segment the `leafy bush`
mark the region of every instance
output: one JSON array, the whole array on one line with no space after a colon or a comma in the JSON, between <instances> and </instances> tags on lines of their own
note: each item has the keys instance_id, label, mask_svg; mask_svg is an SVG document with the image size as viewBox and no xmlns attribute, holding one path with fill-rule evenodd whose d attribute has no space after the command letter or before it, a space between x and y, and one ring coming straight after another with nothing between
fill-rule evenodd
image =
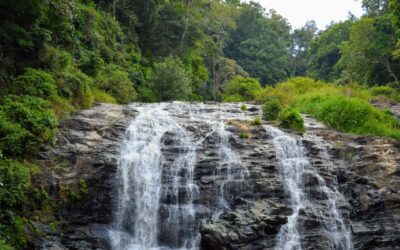
<instances>
[{"instance_id":1,"label":"leafy bush","mask_svg":"<svg viewBox=\"0 0 400 250\"><path fill-rule=\"evenodd\" d=\"M258 126L263 124L262 123L262 122L260 118L258 117L254 118L254 119L251 124L254 125Z\"/></svg>"},{"instance_id":2,"label":"leafy bush","mask_svg":"<svg viewBox=\"0 0 400 250\"><path fill-rule=\"evenodd\" d=\"M241 107L241 109L242 111L246 111L247 110L247 106L243 104Z\"/></svg>"},{"instance_id":3,"label":"leafy bush","mask_svg":"<svg viewBox=\"0 0 400 250\"><path fill-rule=\"evenodd\" d=\"M94 100L93 95L91 91L91 86L93 86L93 79L86 75L76 68L72 67L73 68L68 68L64 71L56 73L55 77L58 87L58 92L60 96L65 98L69 100L76 108L90 108L92 105Z\"/></svg>"},{"instance_id":4,"label":"leafy bush","mask_svg":"<svg viewBox=\"0 0 400 250\"><path fill-rule=\"evenodd\" d=\"M137 99L137 94L132 83L129 78L128 73L122 70L118 66L113 64L109 64L101 70L99 74L96 79L96 85L99 89L104 91L109 94L110 94L120 103L128 103L133 101Z\"/></svg>"},{"instance_id":5,"label":"leafy bush","mask_svg":"<svg viewBox=\"0 0 400 250\"><path fill-rule=\"evenodd\" d=\"M265 120L269 120L274 121L272 120L277 120L279 114L283 108L283 106L281 102L276 98L271 98L267 100L263 106L263 117Z\"/></svg>"},{"instance_id":6,"label":"leafy bush","mask_svg":"<svg viewBox=\"0 0 400 250\"><path fill-rule=\"evenodd\" d=\"M17 212L22 210L24 204L27 199L26 192L30 187L30 176L32 171L32 167L21 163L17 161L7 159L0 157L0 243L0 249L9 249L1 247L7 246L4 241L2 243L1 238L4 237L9 244L23 248L24 248L26 243L25 234L23 227L23 221L16 214Z\"/></svg>"},{"instance_id":7,"label":"leafy bush","mask_svg":"<svg viewBox=\"0 0 400 250\"><path fill-rule=\"evenodd\" d=\"M5 241L0 239L0 249L5 250L13 250L14 248L7 244L6 243Z\"/></svg>"},{"instance_id":8,"label":"leafy bush","mask_svg":"<svg viewBox=\"0 0 400 250\"><path fill-rule=\"evenodd\" d=\"M96 102L105 103L113 103L113 104L117 103L117 100L112 96L108 94L107 93L100 90L93 90L94 101Z\"/></svg>"},{"instance_id":9,"label":"leafy bush","mask_svg":"<svg viewBox=\"0 0 400 250\"><path fill-rule=\"evenodd\" d=\"M300 132L304 132L305 131L304 124L304 120L301 116L298 111L297 111L293 109L289 108L284 110L279 114L279 119L281 126L287 128L296 130Z\"/></svg>"},{"instance_id":10,"label":"leafy bush","mask_svg":"<svg viewBox=\"0 0 400 250\"><path fill-rule=\"evenodd\" d=\"M151 79L152 89L156 96L158 100L162 101L177 100L187 100L191 91L191 81L189 76L185 70L182 62L177 58L171 56L166 58L159 62L156 62L154 66L154 71Z\"/></svg>"},{"instance_id":11,"label":"leafy bush","mask_svg":"<svg viewBox=\"0 0 400 250\"><path fill-rule=\"evenodd\" d=\"M9 92L13 94L20 95L28 95L40 97L44 99L48 99L50 97L57 95L57 87L55 81L51 75L45 71L28 68L23 75L18 76L11 84Z\"/></svg>"},{"instance_id":12,"label":"leafy bush","mask_svg":"<svg viewBox=\"0 0 400 250\"><path fill-rule=\"evenodd\" d=\"M151 88L147 87L141 87L138 89L139 95L139 101L144 102L153 103L158 101L158 99L156 95Z\"/></svg>"},{"instance_id":13,"label":"leafy bush","mask_svg":"<svg viewBox=\"0 0 400 250\"><path fill-rule=\"evenodd\" d=\"M223 98L225 102L230 102L235 99L239 99L238 97L244 101L249 101L254 100L256 92L261 90L262 89L261 85L257 79L251 78L245 78L241 76L236 76L236 77L229 81L225 83L223 87L224 89L224 93ZM234 97L236 98L231 98Z\"/></svg>"},{"instance_id":14,"label":"leafy bush","mask_svg":"<svg viewBox=\"0 0 400 250\"><path fill-rule=\"evenodd\" d=\"M49 102L37 97L27 96L22 96L8 95L3 97L0 101L0 148L4 155L16 156L35 151L38 147L40 143L50 142L54 139L57 126L57 120L53 112L50 108Z\"/></svg>"},{"instance_id":15,"label":"leafy bush","mask_svg":"<svg viewBox=\"0 0 400 250\"><path fill-rule=\"evenodd\" d=\"M378 135L392 137L400 140L400 123L390 114L374 107L369 103L363 100L343 96L321 95L312 95L310 96L306 96L299 102L299 106L302 111L313 115L319 120L334 128L347 132L370 135Z\"/></svg>"}]
</instances>

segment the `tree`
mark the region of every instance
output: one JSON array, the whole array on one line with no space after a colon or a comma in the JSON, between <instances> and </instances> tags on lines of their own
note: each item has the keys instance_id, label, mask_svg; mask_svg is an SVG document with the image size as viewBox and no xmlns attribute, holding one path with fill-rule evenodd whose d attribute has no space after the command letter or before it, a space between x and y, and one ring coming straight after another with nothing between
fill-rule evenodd
<instances>
[{"instance_id":1,"label":"tree","mask_svg":"<svg viewBox=\"0 0 400 250\"><path fill-rule=\"evenodd\" d=\"M261 90L262 89L261 85L257 79L251 78L245 78L241 76L236 76L231 80L226 82L223 87L224 89L224 101L249 101L254 100L256 92Z\"/></svg>"},{"instance_id":2,"label":"tree","mask_svg":"<svg viewBox=\"0 0 400 250\"><path fill-rule=\"evenodd\" d=\"M352 21L347 21L333 24L324 31L317 36L309 45L308 53L309 61L307 71L308 76L316 79L328 81L333 81L339 78L341 74L341 69L337 64L341 57L340 50L340 44L343 42L348 40L350 35L352 25Z\"/></svg>"},{"instance_id":3,"label":"tree","mask_svg":"<svg viewBox=\"0 0 400 250\"><path fill-rule=\"evenodd\" d=\"M191 84L189 75L185 72L183 64L178 58L171 56L160 61L155 63L154 68L154 73L151 80L151 87L153 91L157 97L160 101L181 100L188 100L189 95L191 92Z\"/></svg>"},{"instance_id":4,"label":"tree","mask_svg":"<svg viewBox=\"0 0 400 250\"><path fill-rule=\"evenodd\" d=\"M371 17L376 16L382 15L387 13L390 11L389 6L389 4L390 0L363 0L362 2L362 6L367 15Z\"/></svg>"},{"instance_id":5,"label":"tree","mask_svg":"<svg viewBox=\"0 0 400 250\"><path fill-rule=\"evenodd\" d=\"M249 4L243 4L240 9L240 13L236 20L237 28L230 33L230 39L227 46L224 51L227 56L237 61L239 65L243 67L251 76L259 78L264 85L269 84L273 84L283 80L288 77L290 70L289 58L290 60L289 48L291 43L290 38L290 27L286 20L274 11L266 13L259 3L250 2Z\"/></svg>"},{"instance_id":6,"label":"tree","mask_svg":"<svg viewBox=\"0 0 400 250\"><path fill-rule=\"evenodd\" d=\"M362 83L375 84L385 84L393 81L397 83L399 75L399 63L393 60L392 54L395 49L396 41L395 30L393 24L389 15L373 18L365 17L355 23L351 30L350 39L342 44L340 48L342 56L340 63L348 75L350 81L354 81Z\"/></svg>"},{"instance_id":7,"label":"tree","mask_svg":"<svg viewBox=\"0 0 400 250\"><path fill-rule=\"evenodd\" d=\"M299 29L295 29L293 33L291 34L293 42L291 46L291 52L292 76L305 76L308 64L308 60L307 51L318 30L315 21L308 21L305 26Z\"/></svg>"}]
</instances>

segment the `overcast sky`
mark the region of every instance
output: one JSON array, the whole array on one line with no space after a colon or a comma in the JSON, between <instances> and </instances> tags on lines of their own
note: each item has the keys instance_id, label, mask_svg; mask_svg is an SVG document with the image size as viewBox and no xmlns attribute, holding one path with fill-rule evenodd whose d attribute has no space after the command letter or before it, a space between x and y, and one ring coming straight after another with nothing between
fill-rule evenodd
<instances>
[{"instance_id":1,"label":"overcast sky","mask_svg":"<svg viewBox=\"0 0 400 250\"><path fill-rule=\"evenodd\" d=\"M289 20L293 28L302 27L308 20L312 20L316 21L318 28L323 29L333 21L347 20L348 12L354 13L353 14L358 17L362 15L361 1L347 0L252 0L260 3L266 10L275 9L280 14Z\"/></svg>"}]
</instances>

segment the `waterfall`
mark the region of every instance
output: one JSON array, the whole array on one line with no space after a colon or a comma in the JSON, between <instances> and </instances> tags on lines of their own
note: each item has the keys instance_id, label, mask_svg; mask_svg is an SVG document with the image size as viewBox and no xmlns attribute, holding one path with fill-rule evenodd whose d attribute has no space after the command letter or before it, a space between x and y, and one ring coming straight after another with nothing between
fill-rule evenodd
<instances>
[{"instance_id":1,"label":"waterfall","mask_svg":"<svg viewBox=\"0 0 400 250\"><path fill-rule=\"evenodd\" d=\"M190 224L194 222L192 204L195 187L193 183L193 171L195 163L195 150L185 130L163 109L163 105L151 105L144 107L137 107L139 114L130 125L126 133L126 137L121 148L120 158L118 164L118 195L116 203L114 228L110 233L111 245L113 249L124 250L155 249L159 248L158 237L160 225L159 221L159 212L162 187L163 158L162 149L162 138L167 131L177 133L182 151L171 167L171 174L172 178L171 185L173 195L170 207L170 213L167 223L172 235L182 228L176 224L181 218L185 225L184 230L191 229ZM187 191L188 198L183 206L178 205L179 189L182 185ZM193 243L193 232L185 232L188 239L184 240L183 248L190 248ZM183 167L186 172L181 176Z\"/></svg>"},{"instance_id":2,"label":"waterfall","mask_svg":"<svg viewBox=\"0 0 400 250\"><path fill-rule=\"evenodd\" d=\"M233 150L229 144L229 140L231 133L226 130L225 123L222 121L213 124L213 132L218 136L217 149L218 147L219 164L214 175L219 177L221 179L217 188L218 204L213 216L214 219L218 217L224 210L230 210L229 199L230 191L233 187L233 189L239 189L244 182L245 181L245 177L249 176L249 172L247 168L243 165L238 153Z\"/></svg>"},{"instance_id":3,"label":"waterfall","mask_svg":"<svg viewBox=\"0 0 400 250\"><path fill-rule=\"evenodd\" d=\"M303 249L302 237L298 223L301 212L305 209L313 209L313 204L309 197L303 184L303 179L305 175L313 175L318 181L318 191L324 193L327 199L325 211L327 215L320 213L321 224L325 227L325 233L330 242L331 249L352 249L351 235L343 220L340 212L336 204L340 194L337 190L333 190L327 186L324 178L320 176L307 157L305 153L305 149L300 141L278 129L271 126L265 125L265 129L273 138L273 142L276 150L276 154L280 164L279 172L284 183L286 191L290 194L291 204L293 212L288 218L288 222L280 230L277 236L277 244L276 249L282 250L294 250ZM321 145L321 140L316 140L321 150L321 156L329 163L329 158L325 148ZM317 138L311 138L314 142Z\"/></svg>"},{"instance_id":4,"label":"waterfall","mask_svg":"<svg viewBox=\"0 0 400 250\"><path fill-rule=\"evenodd\" d=\"M169 249L198 249L200 238L199 228L203 220L217 217L223 210L229 209L230 189L235 188L240 188L248 171L241 163L239 155L229 146L230 132L226 130L224 122L227 118L245 119L242 113L236 113L230 114L224 110L210 113L204 110L215 109L219 106L205 105L194 105L176 102L168 104L145 104L131 105L139 113L128 127L121 149L119 161L117 178L118 184L114 212L114 221L113 228L109 233L112 248L116 250ZM215 186L217 204L212 205L214 210L207 218L198 219L194 201L200 191L194 180L197 155L197 150L209 136L215 136L215 144L219 164L214 173L217 180ZM208 128L210 130L197 137L188 132L185 127L190 125L200 129ZM166 156L169 146L172 151L173 161ZM164 145L163 139L166 134L169 139L166 143L171 145ZM241 110L235 105L233 110Z\"/></svg>"},{"instance_id":5,"label":"waterfall","mask_svg":"<svg viewBox=\"0 0 400 250\"><path fill-rule=\"evenodd\" d=\"M251 199L251 189L254 185L257 175L250 177L250 172L246 165L252 166L248 159L248 153L243 154L239 149L252 139L239 140L238 127L247 124L258 115L257 111L246 113L240 110L240 104L208 104L165 103L161 104L137 104L131 105L138 113L127 129L120 151L116 181L116 191L113 226L109 232L110 244L113 250L194 250L200 249L200 228L202 224L224 219L225 212L247 203L247 199ZM341 196L334 186L338 183L335 179L328 185L310 161L300 140L272 126L264 126L265 130L272 136L279 167L279 176L283 181L285 190L290 196L290 204L293 212L288 218L288 223L281 227L277 237L277 250L304 249L304 233L300 225L305 210L311 209L313 214L320 220L321 227L318 231L318 235L322 235L329 240L330 248L339 250L352 249L351 235L338 206ZM333 168L327 147L323 140L311 133L306 133L305 137L319 148L319 159L325 162L331 172ZM317 187L312 186L327 199L322 202L313 200L305 183L305 175L311 176L318 181ZM258 140L268 140L258 134ZM234 120L228 125L227 120Z\"/></svg>"}]
</instances>

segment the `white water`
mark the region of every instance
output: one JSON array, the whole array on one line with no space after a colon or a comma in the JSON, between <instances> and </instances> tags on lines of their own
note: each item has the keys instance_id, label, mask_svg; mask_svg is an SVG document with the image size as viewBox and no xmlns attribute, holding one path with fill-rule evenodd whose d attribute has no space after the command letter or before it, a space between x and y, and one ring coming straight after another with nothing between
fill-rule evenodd
<instances>
[{"instance_id":1,"label":"white water","mask_svg":"<svg viewBox=\"0 0 400 250\"><path fill-rule=\"evenodd\" d=\"M208 145L215 148L219 163L214 172L215 184L216 204L209 204L213 211L209 218L218 218L221 213L230 209L231 194L238 194L250 172L242 163L238 152L234 150L229 141L232 135L225 123L226 120L251 120L240 109L238 104L211 105L199 104L171 103L169 104L139 104L132 106L139 112L128 128L121 150L118 165L118 192L114 212L114 225L110 233L111 245L114 250L141 250L198 249L200 240L199 227L202 222L196 213L195 201L200 191L194 179L197 156L197 150L202 147L206 137L214 138L215 144ZM324 180L312 166L300 141L276 128L269 126L265 126L266 131L272 135L280 165L280 174L291 199L292 215L288 217L288 223L282 227L277 237L278 243L276 249L283 250L302 249L302 233L298 226L300 211L313 206L303 185L303 175L312 173L318 180L318 187L328 198L326 212L319 215L324 232L331 242L331 249L352 249L350 232L344 223L337 205L341 194L335 189L329 188ZM163 137L167 132L174 140L173 145L178 148L175 159L166 159L164 153ZM330 157L322 140L309 133L305 135L321 149L321 159L329 163ZM167 239L160 240L160 231L167 232ZM167 191L169 203L161 202ZM196 129L195 134L189 131ZM160 210L165 214L160 216Z\"/></svg>"},{"instance_id":2,"label":"white water","mask_svg":"<svg viewBox=\"0 0 400 250\"><path fill-rule=\"evenodd\" d=\"M139 114L129 126L120 154L118 176L118 194L116 206L114 229L110 233L112 248L117 250L154 249L159 249L158 241L159 225L158 221L162 183L162 171L163 161L161 139L168 130L178 134L181 139L181 145L185 152L178 157L171 168L173 179L172 185L176 209L172 209L170 218L172 222L178 217L183 215L186 226L190 228L190 221L194 221L191 203L195 189L193 182L193 173L195 158L194 148L184 129L163 109L163 105L149 105L145 107L137 107ZM178 206L178 191L180 184L187 188L189 197L183 208ZM177 173L183 168L187 169L185 176L180 180ZM180 227L171 223L171 230L179 230ZM192 242L185 242L184 248Z\"/></svg>"},{"instance_id":3,"label":"white water","mask_svg":"<svg viewBox=\"0 0 400 250\"><path fill-rule=\"evenodd\" d=\"M216 186L218 202L216 213L223 209L229 209L229 191L225 187L239 179L243 182L247 169L242 167L239 156L230 147L229 142L230 132L226 131L224 121L228 117L244 118L242 112L235 114L229 114L222 110L214 112L204 112L204 109L214 108L217 106L195 105L180 103L171 103L169 104L140 104L131 106L137 110L138 114L128 128L121 149L118 165L118 184L113 228L109 233L112 250L135 250L186 249L198 249L200 239L199 228L201 221L197 220L195 208L193 202L199 191L194 179L194 174L197 156L195 151L203 142L205 138L215 133L218 139L216 145L220 161L217 171L218 178L222 178ZM165 162L163 154L163 145L162 138L167 133L171 134L179 151L172 164ZM203 124L209 127L210 131L202 137L194 138L184 127L185 123L190 123L196 126ZM160 229L168 233L167 246L163 246L160 242ZM169 192L169 204L160 204L164 192ZM163 174L165 163L169 172L167 183L163 179ZM160 212L162 208L168 215L160 222Z\"/></svg>"},{"instance_id":4,"label":"white water","mask_svg":"<svg viewBox=\"0 0 400 250\"><path fill-rule=\"evenodd\" d=\"M277 158L280 163L279 171L287 192L289 192L291 200L291 205L293 212L288 218L288 223L280 228L277 238L276 250L299 250L304 248L302 244L302 233L299 228L299 218L301 210L306 209L312 209L313 205L307 194L303 185L303 176L306 174L311 174L317 178L319 191L323 192L327 197L327 203L326 214L320 214L320 219L325 229L325 233L331 244L331 249L353 249L351 241L351 233L344 223L340 212L337 207L337 203L340 193L336 190L332 190L326 185L325 181L311 164L305 153L305 149L300 141L278 129L271 126L265 126L266 131L272 136L276 152ZM321 150L321 155L329 163L329 158L325 148L321 143L320 139L318 145ZM317 138L310 138L317 142Z\"/></svg>"},{"instance_id":5,"label":"white water","mask_svg":"<svg viewBox=\"0 0 400 250\"><path fill-rule=\"evenodd\" d=\"M222 179L219 183L218 187L219 193L216 195L219 197L217 210L214 213L213 217L214 219L218 218L221 213L225 210L230 210L229 200L230 190L231 188L238 189L245 183L245 178L249 176L249 172L247 168L242 163L239 155L233 150L229 144L229 140L231 133L225 129L225 122L221 121L213 124L213 130L219 138L217 145L218 149L219 163L216 173L214 175ZM240 190L235 190L235 193L240 193Z\"/></svg>"}]
</instances>

